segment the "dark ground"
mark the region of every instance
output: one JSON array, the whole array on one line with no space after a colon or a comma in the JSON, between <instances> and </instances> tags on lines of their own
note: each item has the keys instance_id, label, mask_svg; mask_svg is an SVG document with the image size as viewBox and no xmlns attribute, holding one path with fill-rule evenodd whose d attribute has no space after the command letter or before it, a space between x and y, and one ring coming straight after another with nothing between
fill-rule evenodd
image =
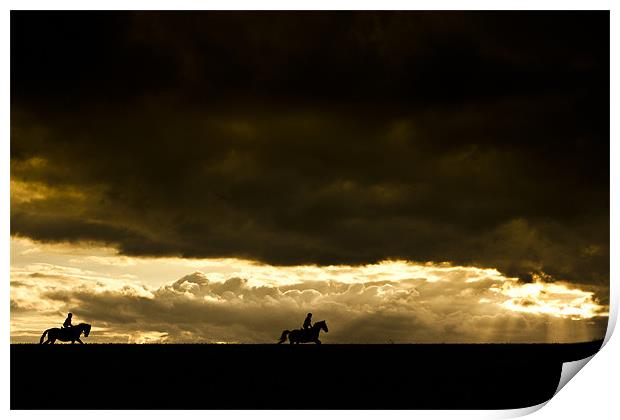
<instances>
[{"instance_id":1,"label":"dark ground","mask_svg":"<svg viewBox=\"0 0 620 420\"><path fill-rule=\"evenodd\" d=\"M384 345L108 345L11 345L11 409L491 409L520 408L541 403L552 397L559 381L562 362L576 360L592 355L600 348L602 341L582 344Z\"/></svg>"}]
</instances>

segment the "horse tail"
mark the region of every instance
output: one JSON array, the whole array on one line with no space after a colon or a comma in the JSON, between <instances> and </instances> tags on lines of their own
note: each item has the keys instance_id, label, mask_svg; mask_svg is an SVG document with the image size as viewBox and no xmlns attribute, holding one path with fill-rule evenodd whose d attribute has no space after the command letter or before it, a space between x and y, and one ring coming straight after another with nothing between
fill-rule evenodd
<instances>
[{"instance_id":1,"label":"horse tail","mask_svg":"<svg viewBox=\"0 0 620 420\"><path fill-rule=\"evenodd\" d=\"M278 343L279 344L281 344L286 341L287 337L287 335L291 332L288 330L284 330L281 335L280 340Z\"/></svg>"},{"instance_id":2,"label":"horse tail","mask_svg":"<svg viewBox=\"0 0 620 420\"><path fill-rule=\"evenodd\" d=\"M40 342L40 344L43 344L45 337L48 333L51 330L49 329L47 330L45 330L41 337Z\"/></svg>"}]
</instances>

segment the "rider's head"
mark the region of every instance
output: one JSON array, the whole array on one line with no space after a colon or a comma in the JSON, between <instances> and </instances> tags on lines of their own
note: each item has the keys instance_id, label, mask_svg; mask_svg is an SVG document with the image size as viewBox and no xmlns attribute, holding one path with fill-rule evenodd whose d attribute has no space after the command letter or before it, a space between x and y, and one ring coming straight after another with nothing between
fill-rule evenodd
<instances>
[{"instance_id":1,"label":"rider's head","mask_svg":"<svg viewBox=\"0 0 620 420\"><path fill-rule=\"evenodd\" d=\"M308 313L307 316L307 317L311 318L312 317L312 313Z\"/></svg>"},{"instance_id":2,"label":"rider's head","mask_svg":"<svg viewBox=\"0 0 620 420\"><path fill-rule=\"evenodd\" d=\"M68 313L68 317L71 318L72 317L72 313Z\"/></svg>"}]
</instances>

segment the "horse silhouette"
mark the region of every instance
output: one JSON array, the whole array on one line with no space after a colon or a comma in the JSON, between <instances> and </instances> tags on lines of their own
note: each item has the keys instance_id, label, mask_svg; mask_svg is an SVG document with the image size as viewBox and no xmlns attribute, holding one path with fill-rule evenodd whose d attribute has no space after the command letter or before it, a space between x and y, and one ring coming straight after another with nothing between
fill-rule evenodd
<instances>
[{"instance_id":1,"label":"horse silhouette","mask_svg":"<svg viewBox=\"0 0 620 420\"><path fill-rule=\"evenodd\" d=\"M67 342L71 341L74 345L76 341L84 345L80 338L80 337L83 332L85 337L88 337L91 329L91 324L81 323L78 325L66 328L53 328L45 330L40 340L40 344L54 344L56 340ZM47 340L44 339L47 334Z\"/></svg>"},{"instance_id":2,"label":"horse silhouette","mask_svg":"<svg viewBox=\"0 0 620 420\"><path fill-rule=\"evenodd\" d=\"M277 344L281 344L286 341L288 335L288 337L290 344L297 344L302 343L313 342L317 344L321 344L321 341L319 339L319 335L321 330L328 332L328 328L325 321L318 321L310 328L306 330L302 329L298 329L290 331L288 330L283 330L279 343Z\"/></svg>"}]
</instances>

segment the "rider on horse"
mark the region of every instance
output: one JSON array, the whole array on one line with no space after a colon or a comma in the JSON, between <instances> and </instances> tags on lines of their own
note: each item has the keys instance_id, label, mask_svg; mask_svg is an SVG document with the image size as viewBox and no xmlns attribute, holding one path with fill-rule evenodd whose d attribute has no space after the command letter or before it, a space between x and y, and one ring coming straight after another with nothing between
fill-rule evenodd
<instances>
[{"instance_id":1,"label":"rider on horse","mask_svg":"<svg viewBox=\"0 0 620 420\"><path fill-rule=\"evenodd\" d=\"M312 322L312 313L308 313L304 321L303 326L303 330L307 331L307 330L311 329L312 325L311 320Z\"/></svg>"},{"instance_id":2,"label":"rider on horse","mask_svg":"<svg viewBox=\"0 0 620 420\"><path fill-rule=\"evenodd\" d=\"M327 323L323 320L312 324L311 320L312 318L312 314L308 313L304 322L302 329L288 330L283 331L278 344L282 344L288 339L291 344L295 344L313 342L317 344L321 344L319 337L320 331L328 332Z\"/></svg>"},{"instance_id":3,"label":"rider on horse","mask_svg":"<svg viewBox=\"0 0 620 420\"><path fill-rule=\"evenodd\" d=\"M72 317L72 313L68 313L68 315L61 328L68 328L72 327L72 321L71 323Z\"/></svg>"}]
</instances>

